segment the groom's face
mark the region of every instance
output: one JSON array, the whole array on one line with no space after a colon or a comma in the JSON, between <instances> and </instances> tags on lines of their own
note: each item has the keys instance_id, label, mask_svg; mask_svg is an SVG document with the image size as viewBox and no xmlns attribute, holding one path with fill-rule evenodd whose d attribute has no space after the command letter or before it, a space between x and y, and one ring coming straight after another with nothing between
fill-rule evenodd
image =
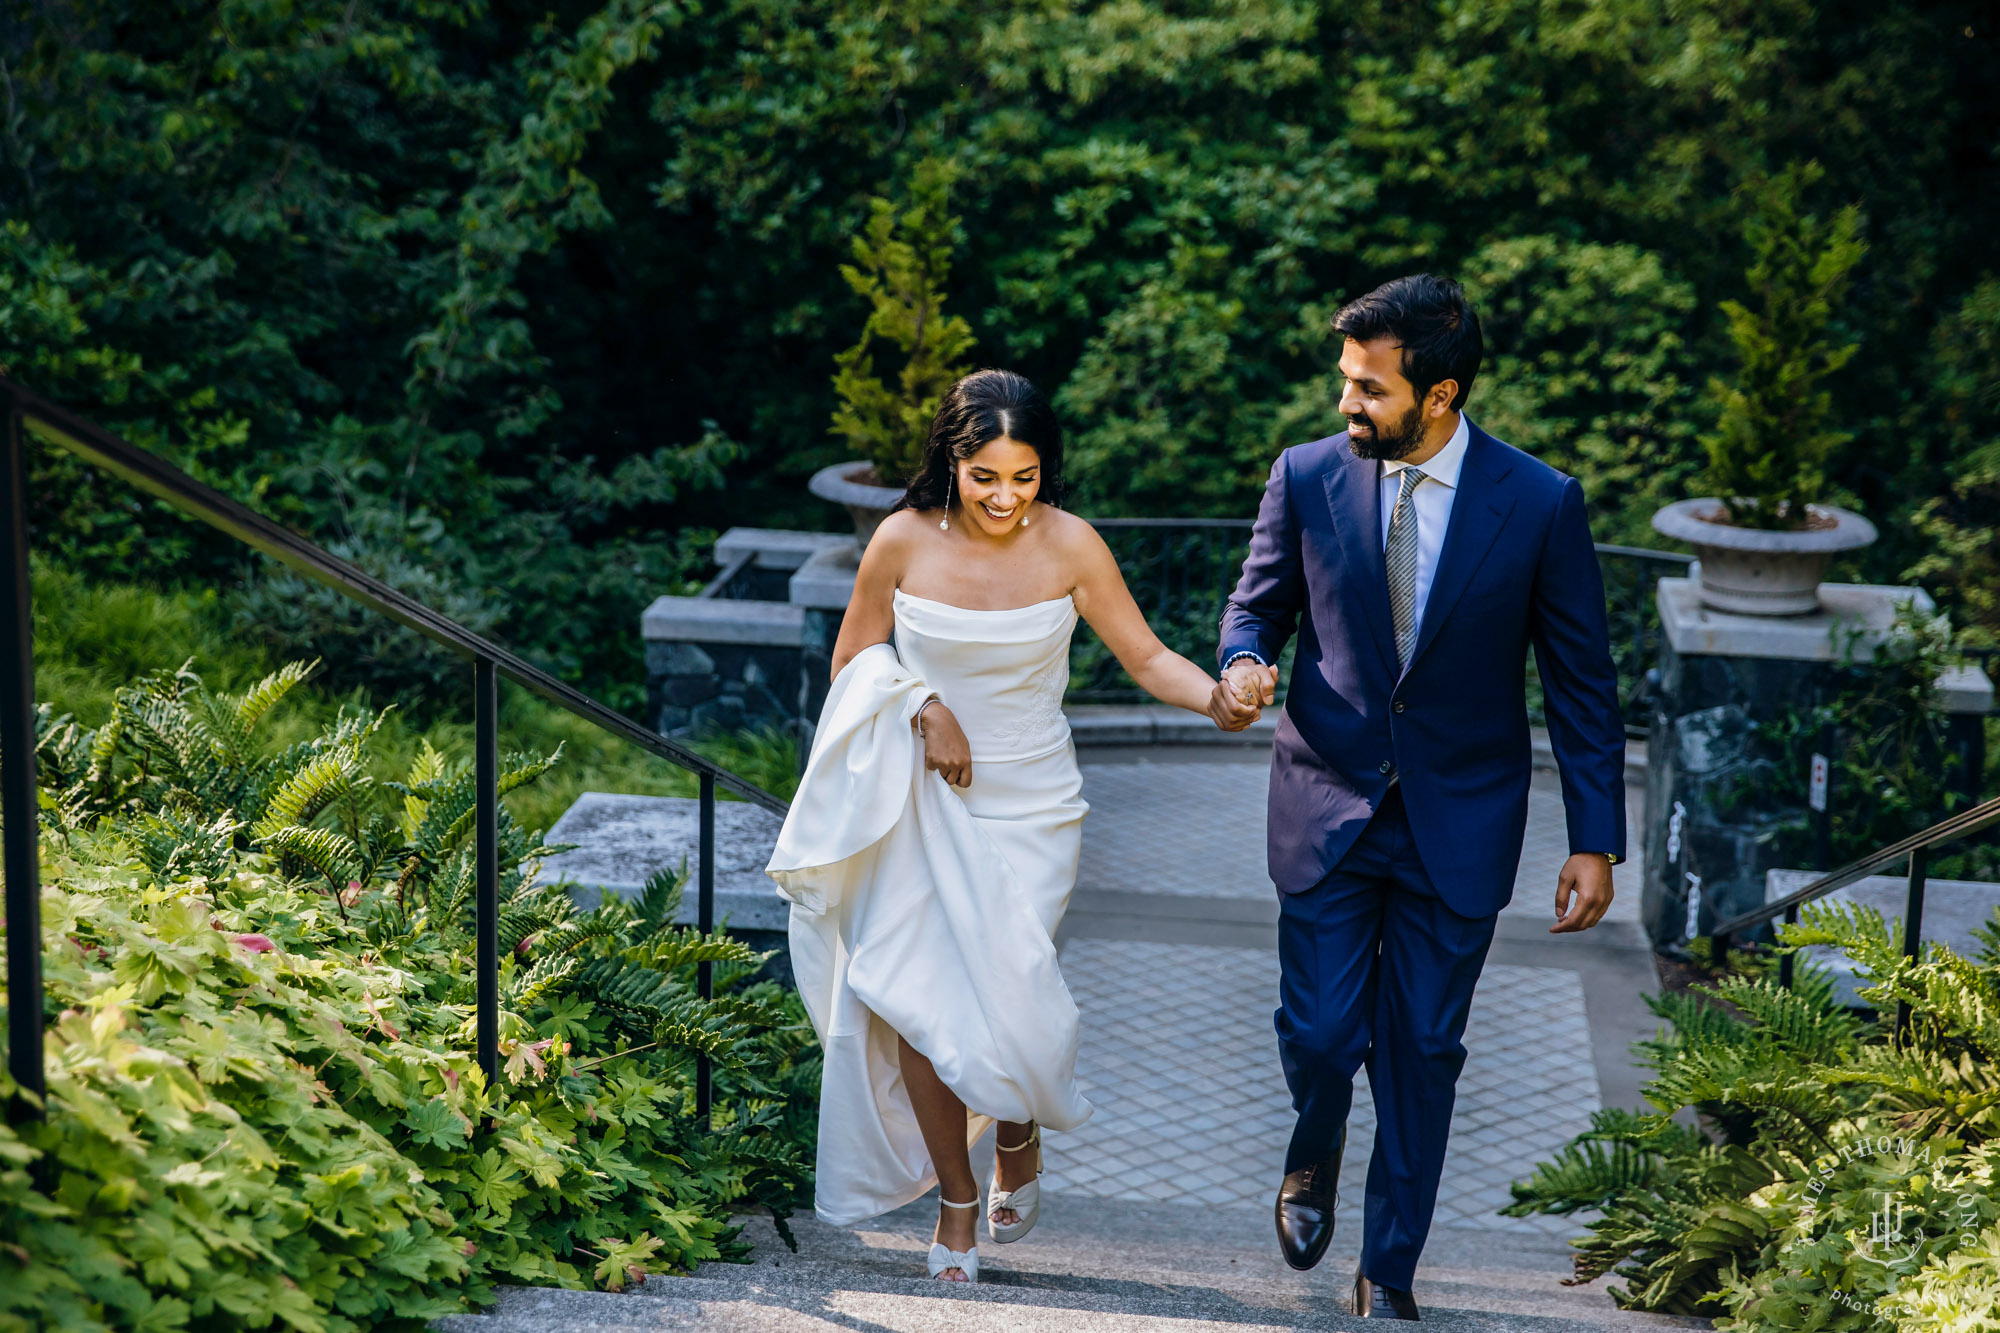
<instances>
[{"instance_id":1,"label":"groom's face","mask_svg":"<svg viewBox=\"0 0 2000 1333\"><path fill-rule=\"evenodd\" d=\"M1339 406L1348 423L1351 452L1364 459L1400 460L1418 449L1424 440L1425 424L1412 384L1403 374L1401 345L1389 337L1363 341L1348 338L1338 365L1345 380Z\"/></svg>"}]
</instances>

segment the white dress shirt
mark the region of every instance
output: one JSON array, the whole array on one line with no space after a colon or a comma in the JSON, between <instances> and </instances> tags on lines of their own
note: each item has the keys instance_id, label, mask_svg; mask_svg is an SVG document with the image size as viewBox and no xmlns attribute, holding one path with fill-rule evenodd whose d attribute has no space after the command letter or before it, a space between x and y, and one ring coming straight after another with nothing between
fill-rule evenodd
<instances>
[{"instance_id":1,"label":"white dress shirt","mask_svg":"<svg viewBox=\"0 0 2000 1333\"><path fill-rule=\"evenodd\" d=\"M1426 463L1416 464L1426 476L1411 495L1418 517L1418 546L1415 585L1415 608L1420 626L1444 541L1469 440L1469 425L1462 412L1455 430L1443 449ZM1381 540L1385 551L1393 511L1402 483L1401 472L1411 464L1399 461L1382 463L1379 483L1381 499ZM1267 666L1257 654L1245 650L1232 655L1230 663L1246 656Z\"/></svg>"},{"instance_id":2,"label":"white dress shirt","mask_svg":"<svg viewBox=\"0 0 2000 1333\"><path fill-rule=\"evenodd\" d=\"M1415 586L1415 612L1421 625L1448 525L1469 440L1468 422L1461 412L1456 429L1442 450L1425 463L1415 464L1425 476L1411 495L1418 523ZM1402 472L1412 464L1403 461L1383 462L1380 479L1382 545L1386 548L1394 508L1403 483Z\"/></svg>"}]
</instances>

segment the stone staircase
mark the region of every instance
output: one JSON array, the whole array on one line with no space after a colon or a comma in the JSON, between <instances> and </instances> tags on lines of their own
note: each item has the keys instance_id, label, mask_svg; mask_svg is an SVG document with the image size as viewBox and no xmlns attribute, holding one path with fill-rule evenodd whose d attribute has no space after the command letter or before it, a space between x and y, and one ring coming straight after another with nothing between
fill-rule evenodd
<instances>
[{"instance_id":1,"label":"stone staircase","mask_svg":"<svg viewBox=\"0 0 2000 1333\"><path fill-rule=\"evenodd\" d=\"M1294 1273L1278 1257L1268 1203L1292 1124L1269 1017L1276 993L1275 900L1262 868L1266 765L1257 752L1129 745L1150 721L1105 717L1104 746L1085 751L1085 793L1093 808L1075 900L1061 935L1065 975L1084 1017L1078 1075L1099 1113L1077 1133L1049 1136L1043 1222L1023 1243L982 1247L982 1285L938 1284L924 1274L935 1196L850 1231L794 1218L800 1249L794 1255L762 1218L747 1223L754 1263L708 1265L692 1276L655 1278L624 1294L508 1289L488 1312L439 1322L440 1333L599 1333L680 1329L736 1333L1011 1331L1022 1333L1205 1333L1345 1329L1360 1228L1359 1197L1374 1126L1372 1100L1357 1088L1335 1248L1313 1273ZM1586 936L1549 937L1548 898L1568 845L1556 776L1536 773L1516 907L1504 914L1472 1014L1438 1213L1415 1288L1428 1323L1471 1333L1623 1333L1706 1324L1618 1311L1601 1283L1568 1289L1570 1228L1560 1219L1503 1219L1494 1213L1513 1181L1583 1128L1599 1105L1637 1105L1640 1084L1626 1051L1656 1025L1637 997L1657 983L1637 918L1637 866L1625 872L1613 918ZM657 858L629 873L580 859L566 871L579 884L635 884L687 828L658 818L613 837L573 837ZM743 922L769 897L745 880ZM991 1167L991 1135L974 1152L981 1180ZM731 865L718 865L718 887L736 887Z\"/></svg>"},{"instance_id":2,"label":"stone staircase","mask_svg":"<svg viewBox=\"0 0 2000 1333\"><path fill-rule=\"evenodd\" d=\"M1292 1273L1277 1256L1268 1213L1242 1206L1213 1209L1050 1195L1037 1231L1014 1246L982 1245L983 1281L975 1288L929 1281L922 1265L936 1203L927 1199L852 1232L794 1218L800 1251L793 1255L764 1219L751 1219L746 1235L757 1247L750 1265L710 1264L692 1276L656 1278L625 1294L507 1288L489 1312L439 1321L438 1333L625 1333L640 1330L710 1330L714 1333L803 1333L837 1329L884 1333L1017 1331L1021 1333L1264 1333L1268 1330L1348 1329L1361 1323L1344 1313L1355 1262L1351 1234L1338 1236L1326 1260L1311 1274ZM1566 1289L1570 1252L1559 1240L1520 1232L1453 1227L1434 1231L1415 1289L1428 1323L1466 1333L1622 1333L1708 1326L1702 1321L1620 1312L1599 1284ZM1359 1230L1342 1209L1346 1233Z\"/></svg>"}]
</instances>

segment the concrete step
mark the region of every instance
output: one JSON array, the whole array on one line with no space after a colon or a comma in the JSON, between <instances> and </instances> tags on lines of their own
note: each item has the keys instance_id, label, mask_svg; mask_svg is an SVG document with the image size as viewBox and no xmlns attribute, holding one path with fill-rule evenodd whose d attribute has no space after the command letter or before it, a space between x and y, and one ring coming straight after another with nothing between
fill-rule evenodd
<instances>
[{"instance_id":1,"label":"concrete step","mask_svg":"<svg viewBox=\"0 0 2000 1333\"><path fill-rule=\"evenodd\" d=\"M508 1289L489 1312L439 1322L440 1333L552 1333L679 1329L772 1333L839 1328L919 1333L964 1329L1110 1333L1347 1329L1360 1323L1345 1313L1356 1259L1340 1242L1313 1273L1293 1273L1278 1257L1262 1210L1184 1208L1052 1195L1036 1233L1013 1246L982 1246L982 1282L976 1289L934 1283L922 1266L934 1205L918 1204L851 1232L795 1219L800 1252L786 1250L766 1219L751 1219L745 1234L757 1247L750 1265L706 1265L693 1276L655 1278L627 1294ZM1415 1288L1427 1322L1469 1333L1645 1333L1706 1323L1618 1311L1601 1288L1564 1288L1568 1249L1534 1234L1456 1229L1434 1234Z\"/></svg>"}]
</instances>

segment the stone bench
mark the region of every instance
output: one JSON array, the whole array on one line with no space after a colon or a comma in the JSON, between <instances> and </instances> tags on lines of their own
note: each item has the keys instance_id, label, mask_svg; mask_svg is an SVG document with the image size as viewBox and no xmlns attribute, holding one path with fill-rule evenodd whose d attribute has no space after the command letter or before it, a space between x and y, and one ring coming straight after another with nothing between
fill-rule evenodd
<instances>
[{"instance_id":1,"label":"stone bench","mask_svg":"<svg viewBox=\"0 0 2000 1333\"><path fill-rule=\"evenodd\" d=\"M1965 956L1976 957L1979 946L1973 929L1990 922L2000 902L2000 883L1927 879L1922 917L1922 939L1927 943L1940 943ZM1819 902L1856 904L1877 910L1891 923L1893 936L1900 945L1908 881L1895 876L1872 876L1821 898ZM1833 973L1840 1002L1851 1007L1870 1007L1856 994L1859 981L1854 967L1844 954L1824 945L1802 950L1799 956ZM1766 876L1766 902L1776 901L1818 879L1823 872L1791 869L1771 869Z\"/></svg>"},{"instance_id":2,"label":"stone bench","mask_svg":"<svg viewBox=\"0 0 2000 1333\"><path fill-rule=\"evenodd\" d=\"M578 906L594 910L606 892L635 900L653 873L686 865L690 872L674 922L691 926L697 921L699 870L699 801L695 799L585 792L546 833L549 844L576 844L575 850L550 857L543 865L541 881L566 884ZM790 910L765 872L782 822L774 813L745 802L717 801L714 920L759 950L784 949ZM789 978L788 964L780 973Z\"/></svg>"}]
</instances>

